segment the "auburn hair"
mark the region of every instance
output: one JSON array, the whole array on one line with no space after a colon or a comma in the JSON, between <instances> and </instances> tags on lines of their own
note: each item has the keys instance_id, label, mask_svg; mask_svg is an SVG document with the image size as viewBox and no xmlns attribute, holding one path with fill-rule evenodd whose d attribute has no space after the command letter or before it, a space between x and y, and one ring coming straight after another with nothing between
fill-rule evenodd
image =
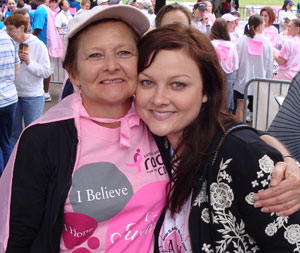
<instances>
[{"instance_id":1,"label":"auburn hair","mask_svg":"<svg viewBox=\"0 0 300 253\"><path fill-rule=\"evenodd\" d=\"M170 182L170 189L167 199L167 204L172 213L180 211L183 204L186 202L192 191L196 176L201 169L201 165L205 157L212 152L209 147L217 131L224 131L224 120L231 117L226 113L225 88L226 86L223 71L219 63L215 49L207 37L195 28L185 26L181 24L172 24L159 29L154 30L145 35L138 44L139 53L138 68L139 73L150 66L158 53L162 50L182 50L195 61L198 66L202 78L203 88L203 95L207 96L207 102L202 104L199 114L194 121L183 130L183 134L179 144L174 151L173 164L176 164Z\"/></svg>"}]
</instances>

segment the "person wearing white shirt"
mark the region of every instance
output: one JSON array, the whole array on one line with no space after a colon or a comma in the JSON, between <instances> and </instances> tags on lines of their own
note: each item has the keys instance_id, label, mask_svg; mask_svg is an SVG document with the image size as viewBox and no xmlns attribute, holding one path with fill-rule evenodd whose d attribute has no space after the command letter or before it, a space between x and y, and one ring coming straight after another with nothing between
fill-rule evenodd
<instances>
[{"instance_id":1,"label":"person wearing white shirt","mask_svg":"<svg viewBox=\"0 0 300 253\"><path fill-rule=\"evenodd\" d=\"M61 34L65 34L67 33L68 25L69 22L72 18L72 16L69 11L70 6L67 0L63 0L59 2L59 6L60 10L55 19L55 24L59 33Z\"/></svg>"},{"instance_id":2,"label":"person wearing white shirt","mask_svg":"<svg viewBox=\"0 0 300 253\"><path fill-rule=\"evenodd\" d=\"M245 86L248 81L253 78L273 78L273 48L271 43L269 39L262 35L264 27L264 23L263 19L260 15L256 14L250 17L247 24L245 28L245 34L238 41L236 45L239 58L239 69L235 72L233 77L234 87L234 96L235 108L236 108L238 98L239 99L243 99ZM248 97L249 101L248 108L250 111L249 119L251 122L251 117L253 110L253 97L254 89L252 83L248 88Z\"/></svg>"}]
</instances>

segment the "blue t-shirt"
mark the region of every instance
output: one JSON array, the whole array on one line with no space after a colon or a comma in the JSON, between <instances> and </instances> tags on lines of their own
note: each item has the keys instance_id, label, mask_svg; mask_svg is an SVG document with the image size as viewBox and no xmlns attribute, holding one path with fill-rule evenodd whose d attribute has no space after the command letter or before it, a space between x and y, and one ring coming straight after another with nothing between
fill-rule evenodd
<instances>
[{"instance_id":1,"label":"blue t-shirt","mask_svg":"<svg viewBox=\"0 0 300 253\"><path fill-rule=\"evenodd\" d=\"M13 14L8 10L7 10L4 15L4 19Z\"/></svg>"},{"instance_id":2,"label":"blue t-shirt","mask_svg":"<svg viewBox=\"0 0 300 253\"><path fill-rule=\"evenodd\" d=\"M47 31L47 20L48 16L46 8L43 6L39 6L35 12L34 13L32 27L33 30L38 29L42 30L38 36L38 37L47 47L47 35L46 37Z\"/></svg>"},{"instance_id":3,"label":"blue t-shirt","mask_svg":"<svg viewBox=\"0 0 300 253\"><path fill-rule=\"evenodd\" d=\"M0 22L0 29L3 29L5 26L3 22L1 20Z\"/></svg>"}]
</instances>

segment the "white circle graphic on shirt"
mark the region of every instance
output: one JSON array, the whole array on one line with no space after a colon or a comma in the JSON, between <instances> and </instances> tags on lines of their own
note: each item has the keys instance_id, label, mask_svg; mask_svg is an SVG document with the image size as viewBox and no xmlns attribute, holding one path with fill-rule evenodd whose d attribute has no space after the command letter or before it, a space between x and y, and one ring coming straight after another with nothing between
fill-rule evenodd
<instances>
[{"instance_id":1,"label":"white circle graphic on shirt","mask_svg":"<svg viewBox=\"0 0 300 253\"><path fill-rule=\"evenodd\" d=\"M75 172L72 179L72 187L69 198L74 211L75 212L87 215L92 217L99 222L107 221L121 211L131 198L133 195L132 185L127 178L114 164L106 162L95 163L87 164L79 168Z\"/></svg>"}]
</instances>

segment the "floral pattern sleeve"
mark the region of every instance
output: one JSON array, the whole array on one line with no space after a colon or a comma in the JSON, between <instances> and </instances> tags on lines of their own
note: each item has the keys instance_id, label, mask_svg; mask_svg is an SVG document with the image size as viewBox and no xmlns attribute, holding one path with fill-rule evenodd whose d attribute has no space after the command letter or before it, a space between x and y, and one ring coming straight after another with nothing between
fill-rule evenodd
<instances>
[{"instance_id":1,"label":"floral pattern sleeve","mask_svg":"<svg viewBox=\"0 0 300 253\"><path fill-rule=\"evenodd\" d=\"M246 132L250 132L246 139L242 137L231 136L226 140L219 153L213 167L209 168L204 185L195 199L193 203L193 209L197 208L202 226L206 223L207 227L211 232L209 237L203 235L199 235L201 252L300 252L300 213L298 212L289 217L280 217L273 213L270 214L262 213L259 208L254 208L253 194L261 190L268 188L272 172L274 168L274 163L281 159L281 155L275 150L264 143L252 131L247 130ZM191 214L195 215L195 210ZM204 231L204 227L200 230Z\"/></svg>"}]
</instances>

